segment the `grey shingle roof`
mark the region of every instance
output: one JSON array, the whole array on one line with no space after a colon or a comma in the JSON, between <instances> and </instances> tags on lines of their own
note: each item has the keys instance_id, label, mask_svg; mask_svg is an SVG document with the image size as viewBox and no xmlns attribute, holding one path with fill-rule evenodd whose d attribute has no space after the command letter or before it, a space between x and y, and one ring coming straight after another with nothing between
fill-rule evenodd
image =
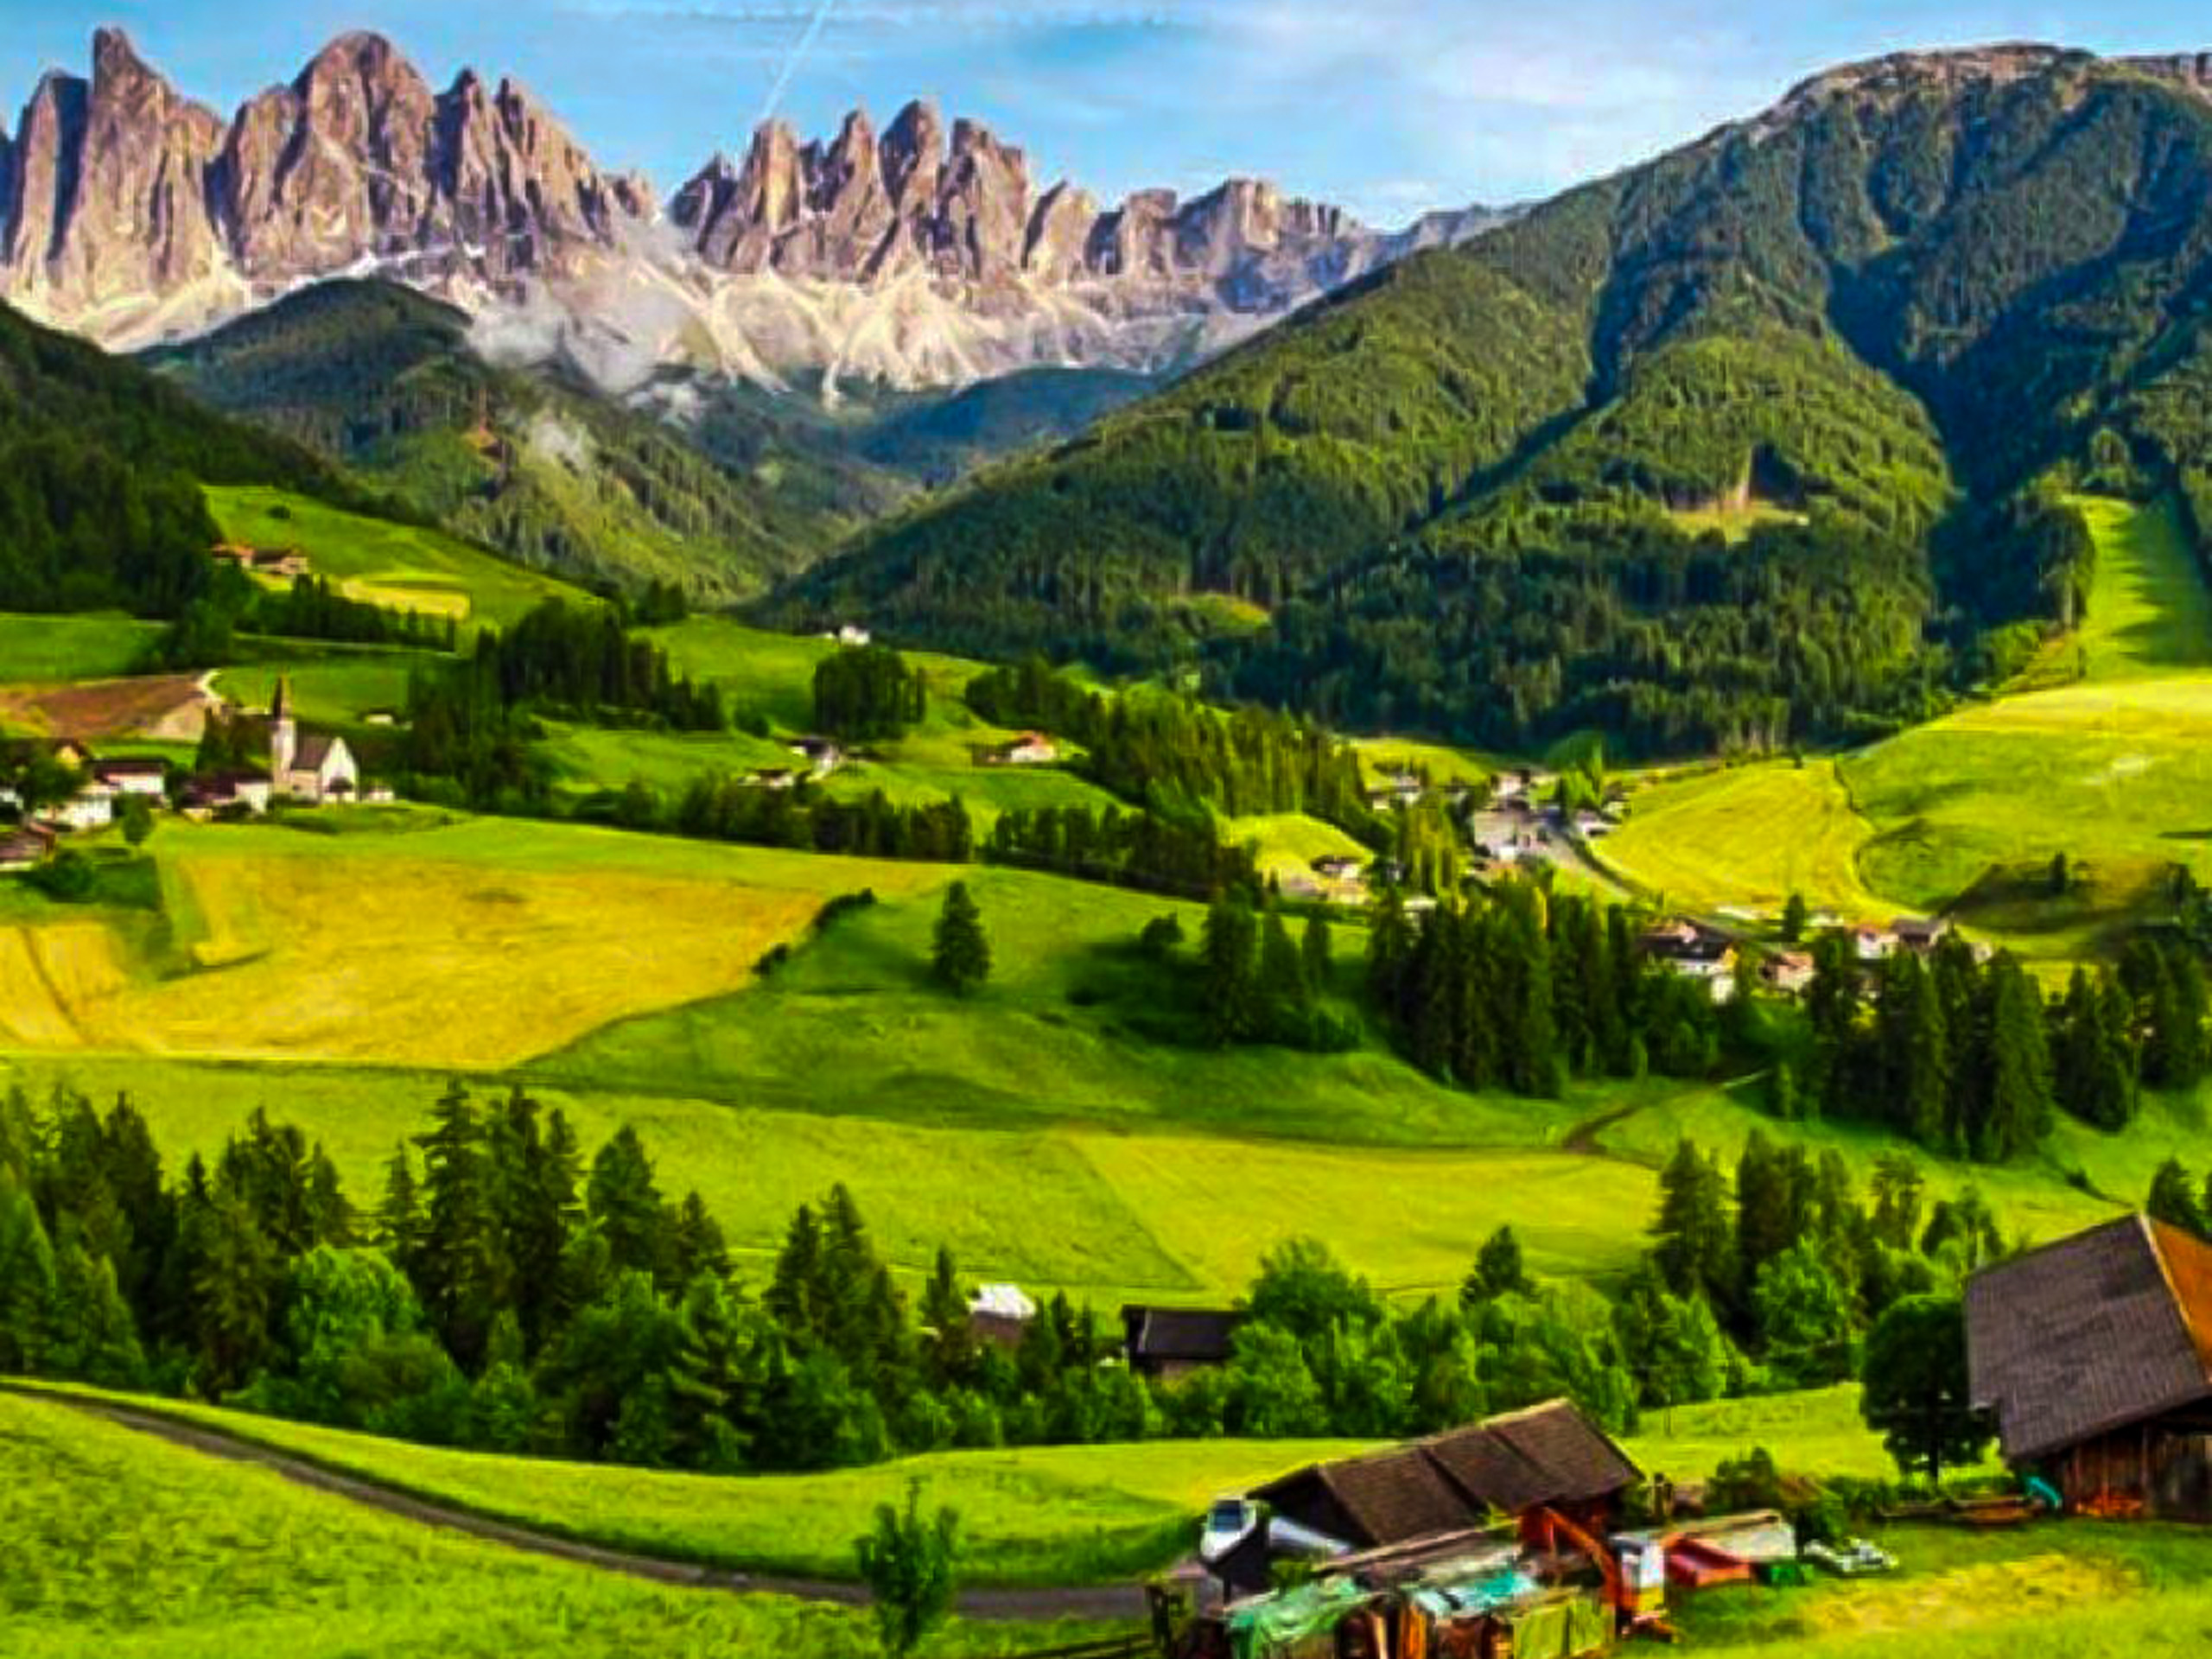
<instances>
[{"instance_id":1,"label":"grey shingle roof","mask_svg":"<svg viewBox=\"0 0 2212 1659\"><path fill-rule=\"evenodd\" d=\"M1970 1280L1966 1292L1970 1383L1974 1402L1995 1410L2005 1458L2025 1461L2212 1396L2212 1249L2170 1227L2139 1216L2115 1221L1983 1270Z\"/></svg>"}]
</instances>

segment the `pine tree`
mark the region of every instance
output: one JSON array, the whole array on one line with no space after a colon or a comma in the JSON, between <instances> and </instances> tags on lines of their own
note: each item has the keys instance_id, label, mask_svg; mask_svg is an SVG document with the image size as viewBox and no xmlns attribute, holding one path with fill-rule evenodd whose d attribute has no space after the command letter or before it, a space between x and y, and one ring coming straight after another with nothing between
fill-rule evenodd
<instances>
[{"instance_id":1,"label":"pine tree","mask_svg":"<svg viewBox=\"0 0 2212 1659\"><path fill-rule=\"evenodd\" d=\"M419 1282L420 1256L424 1225L410 1147L403 1140L387 1163L384 1196L375 1213L372 1239L403 1271Z\"/></svg>"},{"instance_id":2,"label":"pine tree","mask_svg":"<svg viewBox=\"0 0 2212 1659\"><path fill-rule=\"evenodd\" d=\"M2196 1190L2186 1170L2177 1159L2170 1157L2156 1170L2145 1207L2151 1217L2201 1238L2208 1233L2206 1211L2200 1205Z\"/></svg>"},{"instance_id":3,"label":"pine tree","mask_svg":"<svg viewBox=\"0 0 2212 1659\"><path fill-rule=\"evenodd\" d=\"M1985 1162L1999 1163L2039 1143L2050 1128L2052 1114L2050 1069L2040 993L2018 963L2002 957L1992 969L1986 1077L1986 1107L1974 1141L1976 1157Z\"/></svg>"},{"instance_id":4,"label":"pine tree","mask_svg":"<svg viewBox=\"0 0 2212 1659\"><path fill-rule=\"evenodd\" d=\"M212 1394L242 1387L265 1360L272 1347L270 1322L276 1290L277 1258L245 1200L238 1193L218 1188L212 1197L203 1258L194 1289L203 1383Z\"/></svg>"},{"instance_id":5,"label":"pine tree","mask_svg":"<svg viewBox=\"0 0 2212 1659\"><path fill-rule=\"evenodd\" d=\"M957 995L965 996L983 986L993 969L990 946L982 927L981 913L964 882L956 881L949 890L935 930L931 971L938 982Z\"/></svg>"},{"instance_id":6,"label":"pine tree","mask_svg":"<svg viewBox=\"0 0 2212 1659\"><path fill-rule=\"evenodd\" d=\"M1312 995L1306 980L1302 953L1292 938L1279 912L1270 908L1263 923L1258 964L1258 996L1264 1028L1275 1041L1288 1046L1305 1046L1311 1041Z\"/></svg>"},{"instance_id":7,"label":"pine tree","mask_svg":"<svg viewBox=\"0 0 2212 1659\"><path fill-rule=\"evenodd\" d=\"M969 1382L978 1355L968 1300L962 1288L950 1249L940 1246L922 1298L918 1315L926 1335L925 1354L930 1381L938 1390Z\"/></svg>"},{"instance_id":8,"label":"pine tree","mask_svg":"<svg viewBox=\"0 0 2212 1659\"><path fill-rule=\"evenodd\" d=\"M606 1241L616 1270L643 1272L665 1286L671 1274L669 1218L658 1187L652 1161L633 1127L626 1124L601 1148L591 1166L587 1192L588 1217Z\"/></svg>"},{"instance_id":9,"label":"pine tree","mask_svg":"<svg viewBox=\"0 0 2212 1659\"><path fill-rule=\"evenodd\" d=\"M677 1211L672 1236L673 1269L676 1283L688 1285L702 1276L721 1283L730 1279L732 1265L724 1234L696 1190L689 1192Z\"/></svg>"},{"instance_id":10,"label":"pine tree","mask_svg":"<svg viewBox=\"0 0 2212 1659\"><path fill-rule=\"evenodd\" d=\"M1736 1204L1735 1260L1738 1274L1735 1306L1747 1306L1760 1268L1790 1248L1798 1236L1789 1172L1764 1134L1755 1128L1749 1136L1738 1161L1735 1187Z\"/></svg>"},{"instance_id":11,"label":"pine tree","mask_svg":"<svg viewBox=\"0 0 2212 1659\"><path fill-rule=\"evenodd\" d=\"M1208 912L1201 943L1202 993L1208 1038L1217 1046L1250 1039L1262 1028L1262 1012L1255 960L1258 929L1249 906L1240 894L1217 899Z\"/></svg>"},{"instance_id":12,"label":"pine tree","mask_svg":"<svg viewBox=\"0 0 2212 1659\"><path fill-rule=\"evenodd\" d=\"M502 1276L496 1256L495 1218L482 1133L467 1090L455 1082L431 1110L431 1130L416 1140L424 1155L424 1210L417 1260L416 1287L426 1313L448 1351L464 1368L473 1368L481 1357L498 1306L496 1289Z\"/></svg>"},{"instance_id":13,"label":"pine tree","mask_svg":"<svg viewBox=\"0 0 2212 1659\"><path fill-rule=\"evenodd\" d=\"M1726 1182L1716 1162L1687 1140L1681 1141L1660 1176L1661 1205L1653 1230L1655 1259L1672 1293L1681 1296L1705 1295L1726 1306L1733 1284Z\"/></svg>"}]
</instances>

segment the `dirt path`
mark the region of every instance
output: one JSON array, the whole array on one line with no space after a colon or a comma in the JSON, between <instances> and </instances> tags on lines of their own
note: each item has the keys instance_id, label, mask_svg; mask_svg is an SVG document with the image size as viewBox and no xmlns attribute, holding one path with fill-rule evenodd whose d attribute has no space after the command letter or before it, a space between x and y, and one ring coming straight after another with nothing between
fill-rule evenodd
<instances>
[{"instance_id":1,"label":"dirt path","mask_svg":"<svg viewBox=\"0 0 2212 1659\"><path fill-rule=\"evenodd\" d=\"M79 1411L199 1453L265 1468L306 1487L339 1497L403 1520L461 1534L523 1551L668 1586L737 1593L779 1595L843 1606L866 1606L868 1592L855 1584L751 1574L655 1557L575 1541L433 1502L205 1427L114 1403L22 1385L0 1384L2 1392ZM960 1594L957 1609L963 1618L981 1621L1129 1623L1147 1617L1146 1594L1135 1585L1087 1587L969 1590Z\"/></svg>"}]
</instances>

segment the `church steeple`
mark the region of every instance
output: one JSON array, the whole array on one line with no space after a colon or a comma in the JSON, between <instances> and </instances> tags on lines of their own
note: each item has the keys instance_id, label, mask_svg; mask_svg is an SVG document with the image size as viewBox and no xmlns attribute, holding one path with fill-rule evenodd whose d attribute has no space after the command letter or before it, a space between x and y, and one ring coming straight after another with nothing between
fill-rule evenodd
<instances>
[{"instance_id":1,"label":"church steeple","mask_svg":"<svg viewBox=\"0 0 2212 1659\"><path fill-rule=\"evenodd\" d=\"M280 674L270 707L270 765L272 779L280 794L283 790L297 752L296 726L292 714L293 700L288 675Z\"/></svg>"}]
</instances>

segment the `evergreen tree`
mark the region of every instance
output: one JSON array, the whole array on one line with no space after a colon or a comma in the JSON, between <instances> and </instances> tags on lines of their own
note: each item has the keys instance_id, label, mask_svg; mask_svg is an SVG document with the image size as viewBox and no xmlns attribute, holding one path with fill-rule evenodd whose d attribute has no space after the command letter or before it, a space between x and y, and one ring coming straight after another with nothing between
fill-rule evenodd
<instances>
[{"instance_id":1,"label":"evergreen tree","mask_svg":"<svg viewBox=\"0 0 2212 1659\"><path fill-rule=\"evenodd\" d=\"M1974 1140L1976 1154L1983 1162L1999 1163L2039 1143L2050 1128L2052 1117L2051 1076L2040 994L2024 969L2009 959L2000 958L1992 969L1984 1077L1986 1081L1986 1105Z\"/></svg>"},{"instance_id":2,"label":"evergreen tree","mask_svg":"<svg viewBox=\"0 0 2212 1659\"><path fill-rule=\"evenodd\" d=\"M1484 1243L1462 1290L1462 1301L1480 1301L1510 1294L1522 1294L1531 1293L1535 1287L1526 1272L1521 1246L1510 1226L1502 1226Z\"/></svg>"},{"instance_id":3,"label":"evergreen tree","mask_svg":"<svg viewBox=\"0 0 2212 1659\"><path fill-rule=\"evenodd\" d=\"M1884 1433L1885 1445L1904 1471L1938 1481L1947 1469L1970 1467L1980 1459L1994 1433L1987 1416L1973 1409L1963 1308L1958 1297L1917 1296L1900 1300L1878 1320L1865 1345L1860 1409L1868 1427Z\"/></svg>"},{"instance_id":4,"label":"evergreen tree","mask_svg":"<svg viewBox=\"0 0 2212 1659\"><path fill-rule=\"evenodd\" d=\"M933 1384L941 1389L969 1381L976 1361L976 1341L967 1295L963 1292L950 1250L940 1245L920 1303L919 1314L925 1335L925 1370Z\"/></svg>"},{"instance_id":5,"label":"evergreen tree","mask_svg":"<svg viewBox=\"0 0 2212 1659\"><path fill-rule=\"evenodd\" d=\"M1250 908L1240 893L1217 899L1208 912L1201 942L1202 995L1208 1037L1217 1046L1247 1039L1262 1030L1262 1018L1255 958L1258 931Z\"/></svg>"},{"instance_id":6,"label":"evergreen tree","mask_svg":"<svg viewBox=\"0 0 2212 1659\"><path fill-rule=\"evenodd\" d=\"M861 1580L871 1589L880 1638L888 1659L906 1659L950 1613L954 1603L960 1547L958 1518L953 1510L941 1507L932 1517L922 1515L920 1482L910 1482L904 1512L887 1503L879 1505L872 1532L856 1541L855 1550Z\"/></svg>"},{"instance_id":7,"label":"evergreen tree","mask_svg":"<svg viewBox=\"0 0 2212 1659\"><path fill-rule=\"evenodd\" d=\"M1726 1304L1733 1280L1726 1182L1717 1164L1686 1139L1680 1142L1660 1175L1661 1206L1653 1227L1655 1260L1671 1293L1682 1297L1705 1296Z\"/></svg>"},{"instance_id":8,"label":"evergreen tree","mask_svg":"<svg viewBox=\"0 0 2212 1659\"><path fill-rule=\"evenodd\" d=\"M992 967L991 950L982 924L981 913L964 882L955 882L950 888L935 930L931 968L937 982L957 995L964 996L981 988L988 979Z\"/></svg>"},{"instance_id":9,"label":"evergreen tree","mask_svg":"<svg viewBox=\"0 0 2212 1659\"><path fill-rule=\"evenodd\" d=\"M1317 910L1307 916L1300 940L1300 955L1306 985L1310 995L1317 999L1327 995L1332 988L1333 971L1331 928L1325 916Z\"/></svg>"},{"instance_id":10,"label":"evergreen tree","mask_svg":"<svg viewBox=\"0 0 2212 1659\"><path fill-rule=\"evenodd\" d=\"M208 1208L204 1255L194 1287L202 1382L209 1392L218 1394L244 1386L269 1356L270 1317L276 1291L277 1257L245 1200L235 1192L217 1188Z\"/></svg>"},{"instance_id":11,"label":"evergreen tree","mask_svg":"<svg viewBox=\"0 0 2212 1659\"><path fill-rule=\"evenodd\" d=\"M1808 908L1802 893L1794 891L1788 896L1781 918L1781 935L1785 943L1795 944L1802 941L1809 920Z\"/></svg>"},{"instance_id":12,"label":"evergreen tree","mask_svg":"<svg viewBox=\"0 0 2212 1659\"><path fill-rule=\"evenodd\" d=\"M467 1091L456 1082L431 1109L431 1130L416 1139L424 1156L423 1216L416 1266L416 1283L424 1309L445 1348L465 1369L473 1368L483 1355L504 1275L497 1255L496 1220L480 1125Z\"/></svg>"},{"instance_id":13,"label":"evergreen tree","mask_svg":"<svg viewBox=\"0 0 2212 1659\"><path fill-rule=\"evenodd\" d=\"M618 1272L640 1272L666 1284L672 1271L670 1220L658 1190L652 1161L633 1127L625 1123L602 1147L592 1162L587 1190L588 1215L607 1243L613 1265Z\"/></svg>"},{"instance_id":14,"label":"evergreen tree","mask_svg":"<svg viewBox=\"0 0 2212 1659\"><path fill-rule=\"evenodd\" d=\"M2168 1157L2155 1172L2145 1205L2146 1212L2153 1218L2202 1238L2208 1231L2207 1218L2190 1177L2177 1159Z\"/></svg>"}]
</instances>

